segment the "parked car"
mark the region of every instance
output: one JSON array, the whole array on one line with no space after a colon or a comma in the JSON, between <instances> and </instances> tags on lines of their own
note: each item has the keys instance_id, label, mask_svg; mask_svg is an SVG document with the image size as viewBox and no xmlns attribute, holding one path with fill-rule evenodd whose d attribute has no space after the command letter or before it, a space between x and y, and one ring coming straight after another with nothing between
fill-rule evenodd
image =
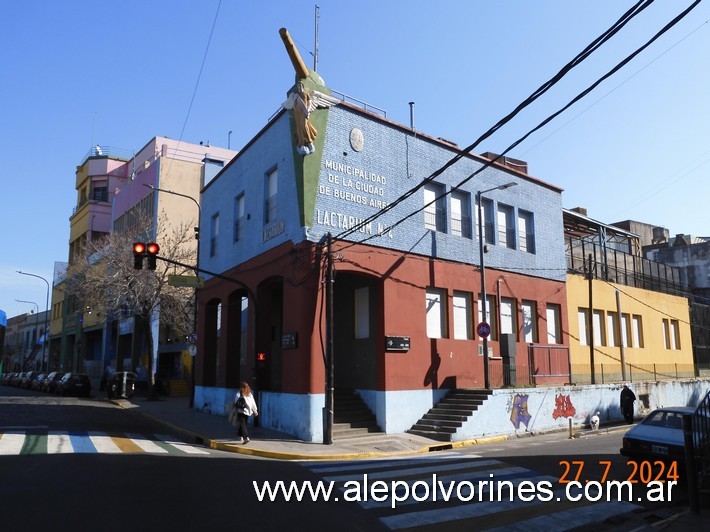
<instances>
[{"instance_id":1,"label":"parked car","mask_svg":"<svg viewBox=\"0 0 710 532\"><path fill-rule=\"evenodd\" d=\"M27 371L24 375L20 381L19 386L21 388L30 388L32 380L34 380L41 373L36 371Z\"/></svg>"},{"instance_id":2,"label":"parked car","mask_svg":"<svg viewBox=\"0 0 710 532\"><path fill-rule=\"evenodd\" d=\"M87 374L71 373L66 373L57 384L57 388L56 393L63 396L68 396L89 397L91 392L91 381Z\"/></svg>"},{"instance_id":3,"label":"parked car","mask_svg":"<svg viewBox=\"0 0 710 532\"><path fill-rule=\"evenodd\" d=\"M55 393L57 384L66 373L56 371L50 373L45 380L42 385L42 391L50 393Z\"/></svg>"},{"instance_id":4,"label":"parked car","mask_svg":"<svg viewBox=\"0 0 710 532\"><path fill-rule=\"evenodd\" d=\"M132 372L114 372L107 384L107 394L109 399L114 398L129 398L135 393L136 374Z\"/></svg>"},{"instance_id":5,"label":"parked car","mask_svg":"<svg viewBox=\"0 0 710 532\"><path fill-rule=\"evenodd\" d=\"M31 381L28 387L30 389L37 391L41 391L41 386L47 375L45 373L41 373L38 375L33 379Z\"/></svg>"},{"instance_id":6,"label":"parked car","mask_svg":"<svg viewBox=\"0 0 710 532\"><path fill-rule=\"evenodd\" d=\"M683 416L695 412L695 407L663 407L655 410L646 416L638 425L627 431L623 438L621 454L633 460L641 461L646 460L652 462L659 460L667 462L676 461L680 464L685 462L685 451L683 429Z\"/></svg>"},{"instance_id":7,"label":"parked car","mask_svg":"<svg viewBox=\"0 0 710 532\"><path fill-rule=\"evenodd\" d=\"M15 374L12 372L6 372L8 373L3 373L1 378L0 379L0 384L5 385L7 385L6 386L10 384L10 381L11 377Z\"/></svg>"},{"instance_id":8,"label":"parked car","mask_svg":"<svg viewBox=\"0 0 710 532\"><path fill-rule=\"evenodd\" d=\"M16 387L20 385L21 381L24 376L26 372L16 372L11 378L9 384Z\"/></svg>"}]
</instances>

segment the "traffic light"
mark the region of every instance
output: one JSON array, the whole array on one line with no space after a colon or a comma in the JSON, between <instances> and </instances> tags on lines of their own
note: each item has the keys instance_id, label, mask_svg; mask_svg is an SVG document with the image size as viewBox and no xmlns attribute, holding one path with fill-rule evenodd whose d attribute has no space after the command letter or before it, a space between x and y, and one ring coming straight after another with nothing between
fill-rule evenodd
<instances>
[{"instance_id":1,"label":"traffic light","mask_svg":"<svg viewBox=\"0 0 710 532\"><path fill-rule=\"evenodd\" d=\"M146 248L145 244L140 242L136 242L133 244L134 262L134 269L138 270L142 270L143 266L143 257L145 256Z\"/></svg>"},{"instance_id":2,"label":"traffic light","mask_svg":"<svg viewBox=\"0 0 710 532\"><path fill-rule=\"evenodd\" d=\"M147 257L148 261L148 270L156 270L156 261L157 255L160 249L159 245L156 243L150 243L146 244L141 242L136 242L133 244L134 262L134 269L142 270L144 257Z\"/></svg>"},{"instance_id":3,"label":"traffic light","mask_svg":"<svg viewBox=\"0 0 710 532\"><path fill-rule=\"evenodd\" d=\"M156 258L160 248L157 243L149 243L147 246L148 270L156 270Z\"/></svg>"},{"instance_id":4,"label":"traffic light","mask_svg":"<svg viewBox=\"0 0 710 532\"><path fill-rule=\"evenodd\" d=\"M258 368L264 368L266 365L268 361L268 357L267 353L263 352L258 352L256 356L257 369Z\"/></svg>"}]
</instances>

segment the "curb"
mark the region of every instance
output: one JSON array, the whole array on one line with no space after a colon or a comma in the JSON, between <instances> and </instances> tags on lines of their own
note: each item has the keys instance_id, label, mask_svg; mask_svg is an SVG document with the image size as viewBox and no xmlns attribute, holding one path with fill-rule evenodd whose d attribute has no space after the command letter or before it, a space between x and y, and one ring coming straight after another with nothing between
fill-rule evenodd
<instances>
[{"instance_id":1,"label":"curb","mask_svg":"<svg viewBox=\"0 0 710 532\"><path fill-rule=\"evenodd\" d=\"M479 438L455 442L429 445L417 449L393 452L379 452L375 451L360 453L335 453L321 454L311 453L307 454L275 451L270 451L248 447L242 444L227 443L216 440L207 440L206 444L211 448L223 451L282 460L350 460L372 458L381 458L422 454L447 450L494 442L507 440L507 436L495 436L484 438Z\"/></svg>"},{"instance_id":2,"label":"curb","mask_svg":"<svg viewBox=\"0 0 710 532\"><path fill-rule=\"evenodd\" d=\"M452 442L445 442L429 445L416 449L392 452L386 452L374 451L370 452L330 453L301 453L263 450L237 443L229 443L207 437L141 410L125 399L107 399L107 401L119 407L150 419L167 427L173 431L186 436L189 440L216 450L278 460L290 461L303 460L352 460L372 458L382 458L422 454L469 447L476 445L491 443L557 432L566 432L567 429L538 432L530 432L475 438ZM605 427L595 431L585 431L584 435L590 435L605 434L622 430L628 430L629 425ZM577 438L584 433L578 431L573 434L573 438Z\"/></svg>"}]
</instances>

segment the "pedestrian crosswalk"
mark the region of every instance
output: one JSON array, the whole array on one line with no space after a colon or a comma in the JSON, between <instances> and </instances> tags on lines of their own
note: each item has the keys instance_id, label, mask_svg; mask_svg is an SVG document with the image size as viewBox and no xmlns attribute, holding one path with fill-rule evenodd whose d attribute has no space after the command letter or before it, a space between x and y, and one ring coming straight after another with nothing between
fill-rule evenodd
<instances>
[{"instance_id":1,"label":"pedestrian crosswalk","mask_svg":"<svg viewBox=\"0 0 710 532\"><path fill-rule=\"evenodd\" d=\"M600 501L570 500L565 484L560 484L556 478L498 460L451 453L412 458L301 464L338 492L337 499L356 503L374 516L389 529L395 530L419 527L437 527L442 525L477 530L567 530L602 521L611 517L638 509L639 505L620 500ZM524 484L525 490L517 489Z\"/></svg>"},{"instance_id":2,"label":"pedestrian crosswalk","mask_svg":"<svg viewBox=\"0 0 710 532\"><path fill-rule=\"evenodd\" d=\"M0 432L0 455L58 454L101 453L113 454L130 453L178 454L202 455L209 454L208 450L184 443L169 435L145 435L128 433L110 434L103 432L88 432L21 430L11 430L4 432Z\"/></svg>"}]
</instances>

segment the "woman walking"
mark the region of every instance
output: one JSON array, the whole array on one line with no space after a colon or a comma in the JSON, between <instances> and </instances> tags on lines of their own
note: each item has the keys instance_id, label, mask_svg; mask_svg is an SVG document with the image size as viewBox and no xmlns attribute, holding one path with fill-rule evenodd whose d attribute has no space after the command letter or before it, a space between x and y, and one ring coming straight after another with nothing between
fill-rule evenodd
<instances>
[{"instance_id":1,"label":"woman walking","mask_svg":"<svg viewBox=\"0 0 710 532\"><path fill-rule=\"evenodd\" d=\"M247 420L250 415L258 416L258 411L257 406L248 383L242 382L238 391L235 397L235 407L238 419L238 436L240 437L241 443L245 444L250 441L247 429Z\"/></svg>"}]
</instances>

